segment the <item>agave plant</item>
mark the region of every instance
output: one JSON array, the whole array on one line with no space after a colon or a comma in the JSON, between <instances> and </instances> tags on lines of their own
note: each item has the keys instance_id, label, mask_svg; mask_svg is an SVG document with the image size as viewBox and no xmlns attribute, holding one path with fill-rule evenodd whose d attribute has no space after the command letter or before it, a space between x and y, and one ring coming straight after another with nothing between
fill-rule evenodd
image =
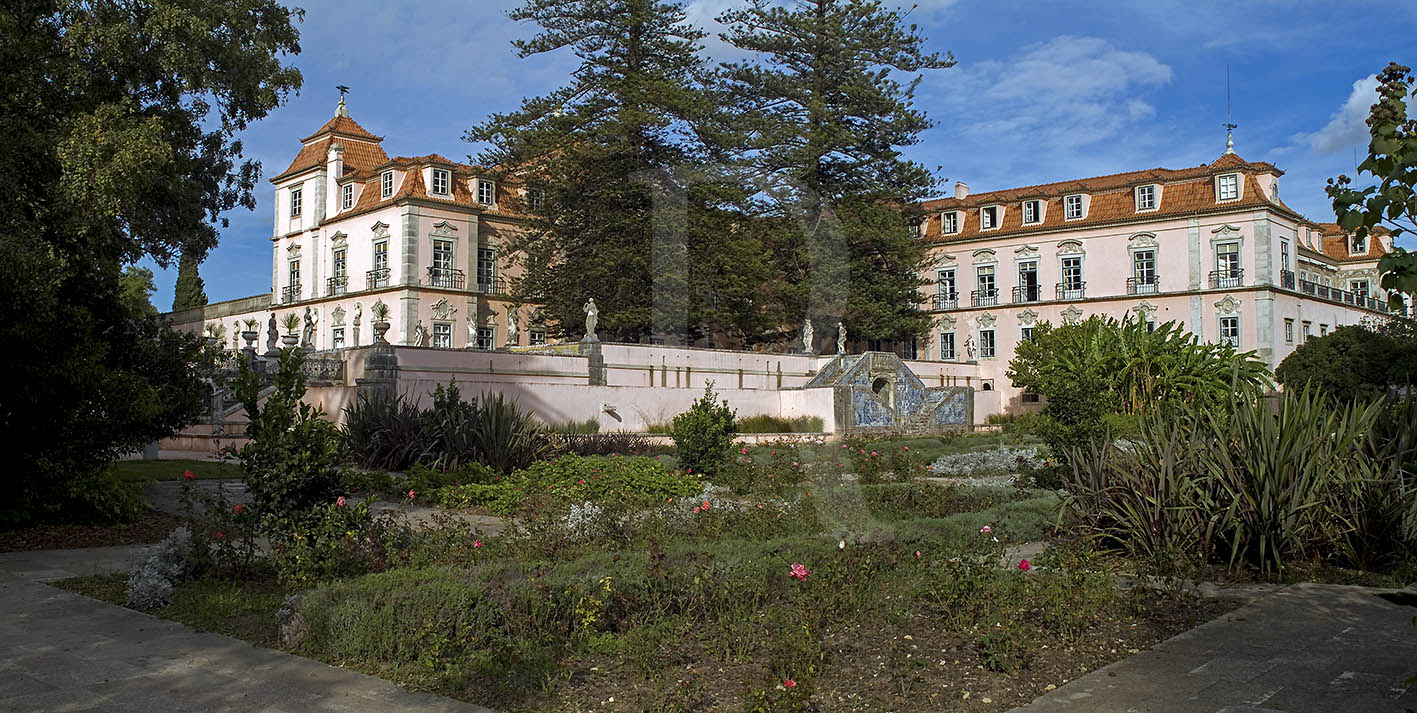
<instances>
[{"instance_id":1,"label":"agave plant","mask_svg":"<svg viewBox=\"0 0 1417 713\"><path fill-rule=\"evenodd\" d=\"M371 308L371 314L375 322L387 322L390 312L389 307L381 300L377 300Z\"/></svg>"},{"instance_id":2,"label":"agave plant","mask_svg":"<svg viewBox=\"0 0 1417 713\"><path fill-rule=\"evenodd\" d=\"M289 312L282 318L281 322L288 332L293 334L298 331L301 325L301 318L296 312Z\"/></svg>"}]
</instances>

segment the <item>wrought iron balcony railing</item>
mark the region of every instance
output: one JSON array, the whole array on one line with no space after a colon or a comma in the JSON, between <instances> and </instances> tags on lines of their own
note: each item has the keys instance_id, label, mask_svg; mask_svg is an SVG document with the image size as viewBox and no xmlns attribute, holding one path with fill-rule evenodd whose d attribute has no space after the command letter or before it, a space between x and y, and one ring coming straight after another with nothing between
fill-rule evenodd
<instances>
[{"instance_id":1,"label":"wrought iron balcony railing","mask_svg":"<svg viewBox=\"0 0 1417 713\"><path fill-rule=\"evenodd\" d=\"M1209 285L1211 289L1226 288L1233 288L1242 286L1243 282L1243 268L1211 271L1209 274Z\"/></svg>"},{"instance_id":2,"label":"wrought iron balcony railing","mask_svg":"<svg viewBox=\"0 0 1417 713\"><path fill-rule=\"evenodd\" d=\"M1018 303L1037 302L1041 300L1041 290L1037 284L1014 287L1012 291L1012 303Z\"/></svg>"},{"instance_id":3,"label":"wrought iron balcony railing","mask_svg":"<svg viewBox=\"0 0 1417 713\"><path fill-rule=\"evenodd\" d=\"M506 288L504 279L500 277L480 275L478 277L478 291L489 294L506 294Z\"/></svg>"},{"instance_id":4,"label":"wrought iron balcony railing","mask_svg":"<svg viewBox=\"0 0 1417 713\"><path fill-rule=\"evenodd\" d=\"M1159 275L1152 275L1145 277L1132 277L1127 279L1126 284L1127 295L1138 295L1155 294L1159 292Z\"/></svg>"},{"instance_id":5,"label":"wrought iron balcony railing","mask_svg":"<svg viewBox=\"0 0 1417 713\"><path fill-rule=\"evenodd\" d=\"M340 276L332 277L327 279L327 283L326 296L342 295L346 293L347 284L348 280L347 276Z\"/></svg>"},{"instance_id":6,"label":"wrought iron balcony railing","mask_svg":"<svg viewBox=\"0 0 1417 713\"><path fill-rule=\"evenodd\" d=\"M938 310L948 310L958 308L958 294L953 291L948 293L938 293L933 296L933 309Z\"/></svg>"},{"instance_id":7,"label":"wrought iron balcony railing","mask_svg":"<svg viewBox=\"0 0 1417 713\"><path fill-rule=\"evenodd\" d=\"M971 292L971 305L976 307L981 306L992 306L998 304L998 293L997 289L990 289L986 290L976 290Z\"/></svg>"},{"instance_id":8,"label":"wrought iron balcony railing","mask_svg":"<svg viewBox=\"0 0 1417 713\"><path fill-rule=\"evenodd\" d=\"M298 283L282 288L281 299L282 303L286 303L299 301L301 297L301 285Z\"/></svg>"},{"instance_id":9,"label":"wrought iron balcony railing","mask_svg":"<svg viewBox=\"0 0 1417 713\"><path fill-rule=\"evenodd\" d=\"M1084 299L1086 294L1086 282L1079 281L1071 283L1057 283L1055 287L1056 291L1056 299L1061 300L1075 300Z\"/></svg>"},{"instance_id":10,"label":"wrought iron balcony railing","mask_svg":"<svg viewBox=\"0 0 1417 713\"><path fill-rule=\"evenodd\" d=\"M1281 285L1283 288L1292 290L1296 288L1296 276L1294 271L1288 270L1281 270Z\"/></svg>"},{"instance_id":11,"label":"wrought iron balcony railing","mask_svg":"<svg viewBox=\"0 0 1417 713\"><path fill-rule=\"evenodd\" d=\"M377 268L366 272L366 289L372 289L384 287L388 287L390 279L390 268Z\"/></svg>"},{"instance_id":12,"label":"wrought iron balcony railing","mask_svg":"<svg viewBox=\"0 0 1417 713\"><path fill-rule=\"evenodd\" d=\"M428 276L428 282L429 286L459 289L464 288L466 283L464 271L458 269L430 267L427 268Z\"/></svg>"}]
</instances>

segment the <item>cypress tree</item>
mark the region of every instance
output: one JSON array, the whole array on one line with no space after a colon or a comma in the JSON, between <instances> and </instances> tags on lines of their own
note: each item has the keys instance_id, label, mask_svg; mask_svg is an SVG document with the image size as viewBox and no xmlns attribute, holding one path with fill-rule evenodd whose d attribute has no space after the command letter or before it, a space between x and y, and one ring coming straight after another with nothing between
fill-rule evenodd
<instances>
[{"instance_id":1,"label":"cypress tree","mask_svg":"<svg viewBox=\"0 0 1417 713\"><path fill-rule=\"evenodd\" d=\"M208 301L204 291L204 283L199 274L199 262L183 251L180 258L172 308L173 311L181 311L207 305Z\"/></svg>"}]
</instances>

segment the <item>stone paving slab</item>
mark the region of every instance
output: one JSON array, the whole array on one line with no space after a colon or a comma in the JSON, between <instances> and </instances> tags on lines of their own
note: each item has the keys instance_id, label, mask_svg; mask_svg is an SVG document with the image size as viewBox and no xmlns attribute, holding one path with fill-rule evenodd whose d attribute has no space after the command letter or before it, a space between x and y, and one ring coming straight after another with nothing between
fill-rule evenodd
<instances>
[{"instance_id":1,"label":"stone paving slab","mask_svg":"<svg viewBox=\"0 0 1417 713\"><path fill-rule=\"evenodd\" d=\"M1397 713L1417 706L1417 685L1405 684L1403 679L1417 672L1417 629L1412 626L1417 607L1400 606L1375 596L1384 590L1334 585L1302 584L1290 586L1138 654L1066 684L1012 713L1329 713Z\"/></svg>"},{"instance_id":2,"label":"stone paving slab","mask_svg":"<svg viewBox=\"0 0 1417 713\"><path fill-rule=\"evenodd\" d=\"M73 712L148 713L154 711L204 713L211 711L293 713L329 711L383 713L421 712L434 713L493 713L490 709L424 693L411 693L390 682L211 633L198 633L178 624L6 574L0 576L0 647L0 713L40 711Z\"/></svg>"}]
</instances>

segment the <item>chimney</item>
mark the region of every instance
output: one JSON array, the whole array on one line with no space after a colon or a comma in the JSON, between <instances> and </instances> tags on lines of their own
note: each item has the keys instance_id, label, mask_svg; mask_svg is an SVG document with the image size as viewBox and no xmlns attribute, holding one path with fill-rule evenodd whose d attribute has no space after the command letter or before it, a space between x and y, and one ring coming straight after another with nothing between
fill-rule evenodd
<instances>
[{"instance_id":1,"label":"chimney","mask_svg":"<svg viewBox=\"0 0 1417 713\"><path fill-rule=\"evenodd\" d=\"M955 184L955 199L962 200L968 197L969 193L969 188L966 182L958 181Z\"/></svg>"},{"instance_id":2,"label":"chimney","mask_svg":"<svg viewBox=\"0 0 1417 713\"><path fill-rule=\"evenodd\" d=\"M340 202L340 193L339 179L343 176L344 149L340 141L332 141L327 152L327 157L324 198L324 211L321 217L334 215L339 212Z\"/></svg>"}]
</instances>

